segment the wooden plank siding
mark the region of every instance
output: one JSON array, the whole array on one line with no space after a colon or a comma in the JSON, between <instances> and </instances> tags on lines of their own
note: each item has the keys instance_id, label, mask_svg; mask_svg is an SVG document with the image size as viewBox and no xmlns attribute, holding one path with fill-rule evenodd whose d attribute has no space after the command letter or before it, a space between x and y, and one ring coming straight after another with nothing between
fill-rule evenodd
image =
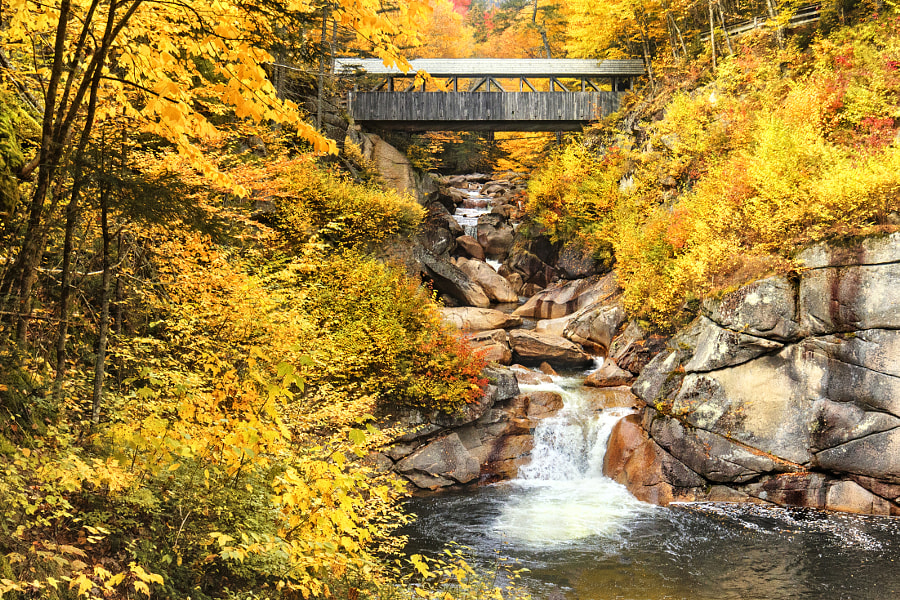
<instances>
[{"instance_id":1,"label":"wooden plank siding","mask_svg":"<svg viewBox=\"0 0 900 600\"><path fill-rule=\"evenodd\" d=\"M354 92L349 95L349 111L355 122L366 128L411 131L446 130L541 131L576 130L617 110L625 93L619 92L463 92L454 93L432 92L415 93L389 92Z\"/></svg>"}]
</instances>

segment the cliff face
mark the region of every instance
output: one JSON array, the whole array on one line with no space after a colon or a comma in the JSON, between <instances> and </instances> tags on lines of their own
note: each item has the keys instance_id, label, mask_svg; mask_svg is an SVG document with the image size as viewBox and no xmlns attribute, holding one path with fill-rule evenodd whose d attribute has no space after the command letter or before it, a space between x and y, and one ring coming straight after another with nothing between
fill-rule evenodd
<instances>
[{"instance_id":1,"label":"cliff face","mask_svg":"<svg viewBox=\"0 0 900 600\"><path fill-rule=\"evenodd\" d=\"M799 254L802 269L798 278L772 277L752 283L703 305L701 316L671 340L641 373L632 390L646 403L642 417L625 420L614 430L605 467L607 474L627 486L640 499L664 504L674 500L746 500L876 514L900 514L900 233L842 246L821 244Z\"/></svg>"}]
</instances>

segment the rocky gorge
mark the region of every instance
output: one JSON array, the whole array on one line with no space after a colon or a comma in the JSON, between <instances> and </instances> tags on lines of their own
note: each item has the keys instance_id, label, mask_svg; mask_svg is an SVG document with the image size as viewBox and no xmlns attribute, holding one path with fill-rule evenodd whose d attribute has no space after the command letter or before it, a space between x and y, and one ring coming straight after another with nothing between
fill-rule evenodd
<instances>
[{"instance_id":1,"label":"rocky gorge","mask_svg":"<svg viewBox=\"0 0 900 600\"><path fill-rule=\"evenodd\" d=\"M796 272L762 278L704 301L692 323L671 337L652 333L628 317L620 305L614 270L575 245L560 245L521 224L522 178L506 176L474 175L445 178L417 193L428 214L406 262L443 297L443 319L492 364L485 373L489 381L484 397L463 415L407 413L399 419L409 431L383 452L382 461L422 490L513 479L530 458L536 425L564 407L560 394L540 387L551 382L557 371L584 374L583 390L597 411L613 407L635 408L614 426L603 465L604 475L626 486L639 500L660 504L698 500L765 503L887 515L900 514L900 337L900 269L900 238L898 234L813 246L796 254ZM466 228L453 216L457 208L470 209Z\"/></svg>"}]
</instances>

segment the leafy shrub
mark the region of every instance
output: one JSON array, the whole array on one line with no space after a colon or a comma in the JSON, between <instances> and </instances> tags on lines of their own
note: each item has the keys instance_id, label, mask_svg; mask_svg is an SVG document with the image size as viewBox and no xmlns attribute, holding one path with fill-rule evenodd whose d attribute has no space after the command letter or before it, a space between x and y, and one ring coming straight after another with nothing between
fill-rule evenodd
<instances>
[{"instance_id":1,"label":"leafy shrub","mask_svg":"<svg viewBox=\"0 0 900 600\"><path fill-rule=\"evenodd\" d=\"M414 199L391 191L386 191L374 186L354 183L346 176L325 171L315 165L310 158L306 157L284 163L276 171L270 194L276 199L276 223L289 241L296 246L309 241L318 241L339 249L365 249L374 247L398 235L409 234L415 230L423 215L423 210Z\"/></svg>"},{"instance_id":2,"label":"leafy shrub","mask_svg":"<svg viewBox=\"0 0 900 600\"><path fill-rule=\"evenodd\" d=\"M685 302L774 269L791 269L790 258L799 246L814 241L890 228L888 216L900 208L900 148L897 143L900 120L900 22L892 19L839 30L802 53L793 47L781 52L753 45L753 39L724 60L713 82L690 93L675 92L666 106L663 118L642 124L650 143L639 149L619 148L609 143L598 152L574 144L555 156L531 183L529 205L532 216L559 239L583 238L591 247L612 244L628 310L665 328L676 325ZM789 80L777 65L792 64Z\"/></svg>"},{"instance_id":3,"label":"leafy shrub","mask_svg":"<svg viewBox=\"0 0 900 600\"><path fill-rule=\"evenodd\" d=\"M317 402L342 402L341 397L370 397L374 407L410 406L454 412L480 396L484 383L478 378L485 362L473 357L454 336L442 327L436 306L426 290L399 270L355 253L346 253L319 263L300 280L303 296L300 306L309 319L300 345L313 359L315 366L309 370L310 395L318 396Z\"/></svg>"}]
</instances>

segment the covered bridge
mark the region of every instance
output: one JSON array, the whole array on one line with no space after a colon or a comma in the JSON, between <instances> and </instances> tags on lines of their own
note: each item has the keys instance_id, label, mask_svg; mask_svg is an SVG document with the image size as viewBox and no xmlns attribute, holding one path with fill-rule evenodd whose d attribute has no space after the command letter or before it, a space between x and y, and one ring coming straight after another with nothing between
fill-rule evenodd
<instances>
[{"instance_id":1,"label":"covered bridge","mask_svg":"<svg viewBox=\"0 0 900 600\"><path fill-rule=\"evenodd\" d=\"M413 69L405 74L395 67L387 68L380 59L341 58L335 60L335 73L342 76L358 76L361 81L374 82L370 91L352 91L348 99L349 111L355 122L370 130L558 131L575 130L618 109L622 97L632 86L633 79L645 74L642 60L540 59L422 59L410 61ZM418 72L427 72L431 80L419 77Z\"/></svg>"}]
</instances>

